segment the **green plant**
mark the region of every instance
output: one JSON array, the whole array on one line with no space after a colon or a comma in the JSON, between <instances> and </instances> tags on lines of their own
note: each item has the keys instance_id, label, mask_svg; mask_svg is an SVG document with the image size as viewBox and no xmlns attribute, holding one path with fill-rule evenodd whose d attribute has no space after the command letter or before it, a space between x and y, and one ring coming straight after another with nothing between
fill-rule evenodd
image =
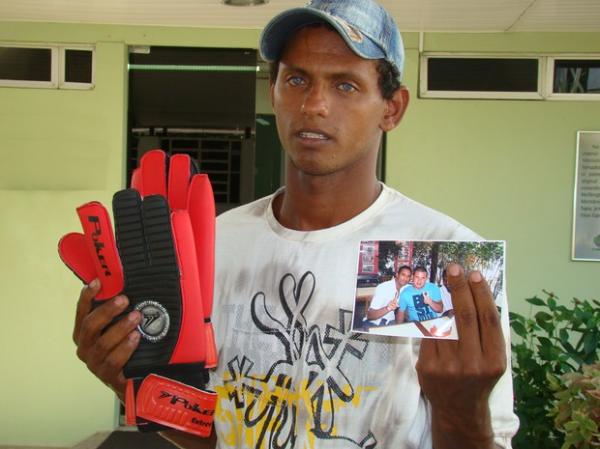
<instances>
[{"instance_id":1,"label":"green plant","mask_svg":"<svg viewBox=\"0 0 600 449\"><path fill-rule=\"evenodd\" d=\"M511 328L518 337L512 345L513 361L513 374L515 397L515 410L521 421L520 430L513 440L514 449L526 449L542 447L549 449L558 449L564 444L564 434L555 428L553 418L549 414L553 409L554 395L549 386L549 376L559 377L566 373L579 371L584 364L590 365L598 361L600 338L600 302L574 299L569 307L558 303L558 298L552 293L544 290L545 298L534 297L525 300L539 309L535 314L525 317L517 313L510 313Z\"/></svg>"},{"instance_id":2,"label":"green plant","mask_svg":"<svg viewBox=\"0 0 600 449\"><path fill-rule=\"evenodd\" d=\"M589 449L600 446L600 364L582 365L582 372L562 374L559 378L549 375L550 387L554 392L555 399L554 406L550 413L554 418L555 427L564 434L565 438L561 449L568 449L572 447L576 449Z\"/></svg>"}]
</instances>

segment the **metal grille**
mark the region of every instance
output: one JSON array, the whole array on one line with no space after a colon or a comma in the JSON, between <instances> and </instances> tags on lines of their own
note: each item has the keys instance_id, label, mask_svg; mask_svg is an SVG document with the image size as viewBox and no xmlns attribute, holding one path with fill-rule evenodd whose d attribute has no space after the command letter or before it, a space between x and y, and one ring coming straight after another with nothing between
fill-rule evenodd
<instances>
[{"instance_id":1,"label":"metal grille","mask_svg":"<svg viewBox=\"0 0 600 449\"><path fill-rule=\"evenodd\" d=\"M198 165L202 173L208 174L214 191L215 203L230 206L240 204L241 156L242 144L245 137L244 133L236 130L228 131L212 130L150 130L145 128L133 130L128 164L129 180L132 170L136 167L140 157L147 151L151 149L160 148L170 155L177 154L188 154Z\"/></svg>"}]
</instances>

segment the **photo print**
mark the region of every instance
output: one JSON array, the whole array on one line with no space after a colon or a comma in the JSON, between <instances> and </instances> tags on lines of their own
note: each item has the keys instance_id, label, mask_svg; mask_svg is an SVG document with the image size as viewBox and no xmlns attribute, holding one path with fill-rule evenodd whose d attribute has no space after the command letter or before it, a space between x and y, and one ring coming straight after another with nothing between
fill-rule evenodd
<instances>
[{"instance_id":1,"label":"photo print","mask_svg":"<svg viewBox=\"0 0 600 449\"><path fill-rule=\"evenodd\" d=\"M359 251L355 301L353 312L353 331L379 335L423 338L458 339L450 290L446 278L446 268L452 261L461 264L466 273L476 270L481 272L489 285L498 309L502 308L506 302L504 275L505 271L505 241L402 241L380 240L376 241L361 241Z\"/></svg>"}]
</instances>

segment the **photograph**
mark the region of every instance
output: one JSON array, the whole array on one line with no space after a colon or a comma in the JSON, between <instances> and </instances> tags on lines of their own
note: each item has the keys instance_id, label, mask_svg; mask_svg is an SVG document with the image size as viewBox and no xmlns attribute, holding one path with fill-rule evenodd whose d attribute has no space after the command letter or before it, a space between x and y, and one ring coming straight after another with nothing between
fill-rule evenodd
<instances>
[{"instance_id":1,"label":"photograph","mask_svg":"<svg viewBox=\"0 0 600 449\"><path fill-rule=\"evenodd\" d=\"M355 300L353 312L353 331L379 335L420 338L459 339L454 317L454 310L446 274L449 263L459 263L466 272L479 271L489 284L496 306L501 310L506 300L504 276L505 272L505 241L409 241L378 240L372 241L361 241L359 249Z\"/></svg>"}]
</instances>

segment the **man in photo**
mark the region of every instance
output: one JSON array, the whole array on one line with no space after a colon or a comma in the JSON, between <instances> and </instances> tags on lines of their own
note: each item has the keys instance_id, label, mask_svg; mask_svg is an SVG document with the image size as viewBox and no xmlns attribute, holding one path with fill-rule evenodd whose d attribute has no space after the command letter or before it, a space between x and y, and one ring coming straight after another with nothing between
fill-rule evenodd
<instances>
[{"instance_id":1,"label":"man in photo","mask_svg":"<svg viewBox=\"0 0 600 449\"><path fill-rule=\"evenodd\" d=\"M395 314L398 307L398 299L401 292L408 284L411 278L412 270L409 266L403 265L397 271L395 276L391 279L380 284L376 287L374 295L367 312L367 324L370 326L381 326L394 323L396 318Z\"/></svg>"},{"instance_id":2,"label":"man in photo","mask_svg":"<svg viewBox=\"0 0 600 449\"><path fill-rule=\"evenodd\" d=\"M437 318L443 309L443 304L439 287L433 283L427 281L428 273L424 267L420 266L415 268L413 276L413 284L404 289L400 295L400 299L396 316L396 322L401 323L405 321L422 321Z\"/></svg>"},{"instance_id":3,"label":"man in photo","mask_svg":"<svg viewBox=\"0 0 600 449\"><path fill-rule=\"evenodd\" d=\"M442 273L442 284L443 284L440 288L441 295L443 307L442 315L450 317L454 316L453 306L452 303L449 284L448 285L447 270L445 267Z\"/></svg>"}]
</instances>

